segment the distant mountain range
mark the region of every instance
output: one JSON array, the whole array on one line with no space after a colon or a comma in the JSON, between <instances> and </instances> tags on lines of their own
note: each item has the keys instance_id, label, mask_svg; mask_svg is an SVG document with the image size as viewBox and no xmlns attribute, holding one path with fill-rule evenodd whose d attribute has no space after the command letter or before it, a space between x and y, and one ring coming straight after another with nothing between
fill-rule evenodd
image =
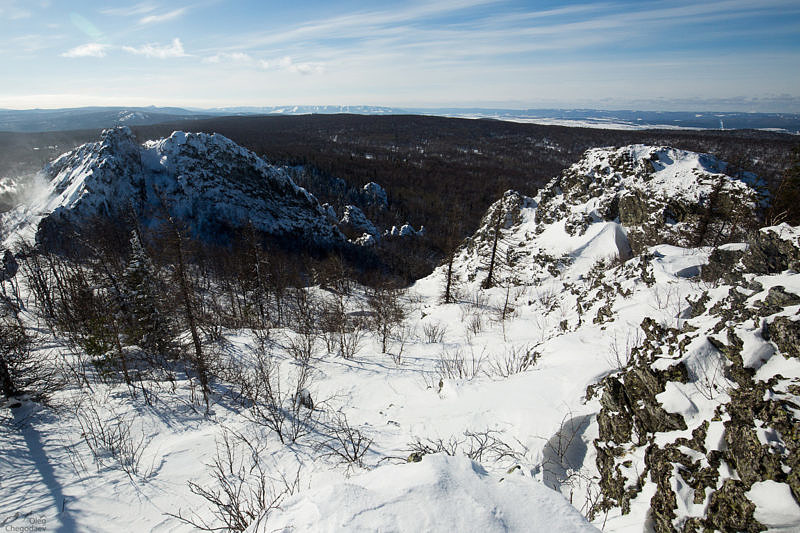
<instances>
[{"instance_id":1,"label":"distant mountain range","mask_svg":"<svg viewBox=\"0 0 800 533\"><path fill-rule=\"evenodd\" d=\"M800 133L800 114L783 113L697 112L573 109L505 109L483 108L398 108L374 106L337 106L226 107L207 109L191 109L167 107L95 107L52 109L12 110L0 109L0 131L15 132L37 132L108 128L119 125L147 125L231 115L290 115L343 113L369 115L413 114L482 119L492 119L518 122L613 129L761 129L796 134Z\"/></svg>"}]
</instances>

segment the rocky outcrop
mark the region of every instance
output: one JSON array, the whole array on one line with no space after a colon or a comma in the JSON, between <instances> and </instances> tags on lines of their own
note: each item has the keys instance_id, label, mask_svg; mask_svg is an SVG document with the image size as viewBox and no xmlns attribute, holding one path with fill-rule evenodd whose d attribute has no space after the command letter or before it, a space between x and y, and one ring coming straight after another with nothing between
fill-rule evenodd
<instances>
[{"instance_id":1,"label":"rocky outcrop","mask_svg":"<svg viewBox=\"0 0 800 533\"><path fill-rule=\"evenodd\" d=\"M625 228L633 253L638 254L649 246L666 243L684 246L698 246L741 240L746 229L758 218L758 181L750 174L735 180L723 173L727 165L710 156L661 147L635 145L616 149L590 149L581 161L566 170L540 193L537 221L545 225L564 218L567 230L572 234L584 232L590 223L600 221L617 221Z\"/></svg>"},{"instance_id":2,"label":"rocky outcrop","mask_svg":"<svg viewBox=\"0 0 800 533\"><path fill-rule=\"evenodd\" d=\"M761 354L776 352L787 358L800 358L800 322L797 317L800 296L777 284L765 290L753 275L776 274L791 269L798 249L793 228L761 231L759 239L712 256L712 263L726 262L715 282L729 285L725 296L724 287L688 300L691 317L681 330L668 328L647 319L640 324L646 340L632 351L629 365L587 390L587 399L601 393L595 449L603 499L600 508L618 507L623 514L630 511L632 501L640 496L646 483L656 484L649 502L651 523L655 532L690 531L762 531L767 528L757 520L756 506L747 496L755 483L770 481L787 484L795 500L800 503L800 419L800 386L796 378L756 373L760 361L746 358L745 341L762 345ZM687 417L667 410L660 402L661 392L686 385L717 406L709 418ZM757 256L768 259L753 272L748 267ZM721 362L714 367L708 366L716 353ZM693 514L687 516L687 506L694 505ZM691 429L691 438L682 435Z\"/></svg>"},{"instance_id":3,"label":"rocky outcrop","mask_svg":"<svg viewBox=\"0 0 800 533\"><path fill-rule=\"evenodd\" d=\"M154 226L169 217L177 220L195 236L204 240L225 241L238 229L251 225L255 230L277 238L286 238L316 246L331 246L345 241L343 236L314 197L296 185L285 171L269 164L252 152L217 134L175 132L169 137L140 145L126 126L103 131L99 142L86 144L60 157L44 170L50 182L48 196L33 208L40 218L37 239L41 245L55 247L72 233L89 233L99 227L111 228L131 224L134 217L140 227Z\"/></svg>"}]
</instances>

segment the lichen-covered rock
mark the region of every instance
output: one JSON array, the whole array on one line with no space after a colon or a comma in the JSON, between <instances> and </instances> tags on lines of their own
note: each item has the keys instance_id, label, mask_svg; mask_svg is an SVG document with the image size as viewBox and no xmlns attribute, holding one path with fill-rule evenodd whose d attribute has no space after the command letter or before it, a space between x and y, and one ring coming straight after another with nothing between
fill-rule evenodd
<instances>
[{"instance_id":1,"label":"lichen-covered rock","mask_svg":"<svg viewBox=\"0 0 800 533\"><path fill-rule=\"evenodd\" d=\"M790 292L787 292L783 286L772 286L769 290L767 295L763 301L755 302L755 306L760 308L759 313L762 316L767 316L781 312L784 308L789 306L800 305L800 296Z\"/></svg>"},{"instance_id":2,"label":"lichen-covered rock","mask_svg":"<svg viewBox=\"0 0 800 533\"><path fill-rule=\"evenodd\" d=\"M800 358L800 321L791 319L787 316L777 317L767 328L769 339L775 343L782 354L786 357Z\"/></svg>"},{"instance_id":3,"label":"lichen-covered rock","mask_svg":"<svg viewBox=\"0 0 800 533\"><path fill-rule=\"evenodd\" d=\"M739 532L756 533L767 529L763 525L757 522L754 517L755 505L745 497L745 486L740 480L726 479L723 484L722 488L713 493L708 508L707 517L704 524L708 529L729 532Z\"/></svg>"},{"instance_id":4,"label":"lichen-covered rock","mask_svg":"<svg viewBox=\"0 0 800 533\"><path fill-rule=\"evenodd\" d=\"M717 282L721 280L733 282L739 279L741 275L737 268L739 262L745 254L745 250L716 248L710 253L708 263L701 268L701 280L708 282Z\"/></svg>"},{"instance_id":5,"label":"lichen-covered rock","mask_svg":"<svg viewBox=\"0 0 800 533\"><path fill-rule=\"evenodd\" d=\"M779 273L789 269L800 272L800 228L796 228L783 224L783 225L764 228L757 232L751 237L747 251L742 258L742 263L745 271L750 273L763 274Z\"/></svg>"}]
</instances>

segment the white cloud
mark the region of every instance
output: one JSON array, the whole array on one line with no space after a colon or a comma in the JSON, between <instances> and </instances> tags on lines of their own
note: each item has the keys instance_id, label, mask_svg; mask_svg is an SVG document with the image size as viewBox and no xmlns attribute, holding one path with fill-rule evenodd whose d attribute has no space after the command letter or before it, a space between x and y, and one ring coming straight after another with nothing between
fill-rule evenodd
<instances>
[{"instance_id":1,"label":"white cloud","mask_svg":"<svg viewBox=\"0 0 800 533\"><path fill-rule=\"evenodd\" d=\"M132 6L117 8L107 8L100 11L102 13L106 15L125 16L134 16L141 15L152 12L156 9L156 6L148 2L142 2Z\"/></svg>"},{"instance_id":2,"label":"white cloud","mask_svg":"<svg viewBox=\"0 0 800 533\"><path fill-rule=\"evenodd\" d=\"M325 71L322 63L314 62L304 62L296 63L290 56L286 56L276 60L268 61L262 60L260 63L261 67L265 69L278 69L300 74L304 75L319 74Z\"/></svg>"},{"instance_id":3,"label":"white cloud","mask_svg":"<svg viewBox=\"0 0 800 533\"><path fill-rule=\"evenodd\" d=\"M124 46L123 50L133 54L159 59L163 59L188 56L187 55L179 38L175 38L170 45L160 45L149 43L138 47Z\"/></svg>"},{"instance_id":4,"label":"white cloud","mask_svg":"<svg viewBox=\"0 0 800 533\"><path fill-rule=\"evenodd\" d=\"M248 54L239 52L234 52L232 53L220 53L207 57L203 58L202 62L215 64L222 63L232 63L247 64L253 62L253 58Z\"/></svg>"},{"instance_id":5,"label":"white cloud","mask_svg":"<svg viewBox=\"0 0 800 533\"><path fill-rule=\"evenodd\" d=\"M105 56L107 51L110 47L110 45L98 43L88 43L73 48L61 54L62 57L74 58L85 57L93 57L100 58Z\"/></svg>"},{"instance_id":6,"label":"white cloud","mask_svg":"<svg viewBox=\"0 0 800 533\"><path fill-rule=\"evenodd\" d=\"M159 23L174 19L179 17L186 13L187 9L185 8L180 8L166 13L150 15L144 17L140 19L139 23L144 25L149 24Z\"/></svg>"}]
</instances>

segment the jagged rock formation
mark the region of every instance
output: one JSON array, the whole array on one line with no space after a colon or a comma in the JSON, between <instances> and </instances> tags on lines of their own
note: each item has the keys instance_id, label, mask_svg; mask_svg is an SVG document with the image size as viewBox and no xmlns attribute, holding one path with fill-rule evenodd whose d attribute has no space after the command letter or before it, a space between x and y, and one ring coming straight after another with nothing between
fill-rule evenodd
<instances>
[{"instance_id":1,"label":"jagged rock formation","mask_svg":"<svg viewBox=\"0 0 800 533\"><path fill-rule=\"evenodd\" d=\"M632 251L637 254L647 247L658 244L671 244L683 246L715 245L739 239L755 219L761 200L758 188L760 184L754 175L745 173L733 180L725 174L728 165L710 156L662 147L635 145L614 149L590 149L580 162L567 169L538 195L538 219L545 223L563 219L566 231L572 235L584 233L590 224L601 220L618 222L625 227Z\"/></svg>"},{"instance_id":2,"label":"jagged rock formation","mask_svg":"<svg viewBox=\"0 0 800 533\"><path fill-rule=\"evenodd\" d=\"M711 272L737 272L735 280L704 291L693 303L691 316L680 329L658 327L646 318L642 325L646 341L634 348L630 364L588 391L589 398L602 390L598 417L599 437L595 442L604 506L628 511L649 480L658 487L650 497L650 511L655 531L760 531L783 524L762 524L756 517L758 509L750 497L754 487L767 481L787 485L794 499L800 503L800 422L800 379L781 375L781 360L798 356L800 296L778 284L788 279L784 269L796 256L798 230L785 226L761 230L751 240L752 244L738 253L739 261L733 264L724 254L711 253L709 265ZM671 400L670 410L663 405L666 390L683 395L690 403ZM715 263L722 257L724 265Z\"/></svg>"},{"instance_id":3,"label":"jagged rock formation","mask_svg":"<svg viewBox=\"0 0 800 533\"><path fill-rule=\"evenodd\" d=\"M760 531L770 528L800 527L800 518L766 513L763 504L776 491L800 506L800 348L800 230L786 225L756 229L764 204L758 181L753 175L727 176L727 165L709 156L665 148L632 146L592 151L530 199L510 190L488 210L477 232L458 251L452 267L453 277L476 286L550 287L527 305L539 305L545 318L559 308L559 327L550 339L573 334L580 337L636 328L628 344L620 347L613 336L613 369L586 390L586 406L595 406L596 437L584 468L596 473L600 498L587 506L593 516L611 512L621 519L635 508L648 507L648 521L655 531ZM631 310L637 302L647 302L637 316Z\"/></svg>"},{"instance_id":4,"label":"jagged rock formation","mask_svg":"<svg viewBox=\"0 0 800 533\"><path fill-rule=\"evenodd\" d=\"M369 236L377 237L381 234L371 221L367 217L360 208L354 205L347 205L344 209L344 213L340 223L344 231L349 234L360 235L365 234Z\"/></svg>"},{"instance_id":5,"label":"jagged rock formation","mask_svg":"<svg viewBox=\"0 0 800 533\"><path fill-rule=\"evenodd\" d=\"M363 186L362 193L368 202L373 205L383 208L387 207L388 201L387 193L383 187L377 183L373 182L369 182Z\"/></svg>"},{"instance_id":6,"label":"jagged rock formation","mask_svg":"<svg viewBox=\"0 0 800 533\"><path fill-rule=\"evenodd\" d=\"M615 149L591 149L581 160L554 179L532 199L511 191L490 207L474 235L466 241L459 253L459 263L473 263L465 269L472 280L486 276L488 269L485 258L497 255L496 234L501 253L493 266L500 266L494 275L501 281L508 275L511 283L529 282L543 275L551 275L574 262L576 258L597 260L616 257L625 260L657 244L684 246L719 245L740 240L758 219L763 200L759 180L750 173L732 178L723 173L728 166L711 156L667 148L636 145Z\"/></svg>"},{"instance_id":7,"label":"jagged rock formation","mask_svg":"<svg viewBox=\"0 0 800 533\"><path fill-rule=\"evenodd\" d=\"M45 246L58 247L65 235L79 233L98 220L117 223L136 217L140 225L153 225L169 216L179 220L196 236L207 239L223 239L233 230L251 224L258 231L279 237L287 237L318 246L327 246L344 241L342 234L327 218L327 214L314 197L294 183L285 171L270 165L256 155L218 134L174 132L169 138L139 144L127 126L103 131L100 141L86 144L56 159L44 171L50 183L47 197L32 208L38 215L37 241Z\"/></svg>"}]
</instances>

